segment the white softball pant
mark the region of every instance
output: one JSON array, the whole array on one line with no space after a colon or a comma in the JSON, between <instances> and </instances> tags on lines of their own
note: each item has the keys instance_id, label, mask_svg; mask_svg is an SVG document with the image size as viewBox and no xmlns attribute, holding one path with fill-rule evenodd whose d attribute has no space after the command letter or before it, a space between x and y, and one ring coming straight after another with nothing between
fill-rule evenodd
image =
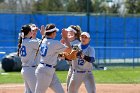
<instances>
[{"instance_id":1,"label":"white softball pant","mask_svg":"<svg viewBox=\"0 0 140 93\"><path fill-rule=\"evenodd\" d=\"M79 88L83 81L84 81L86 88L88 93L96 93L96 89L95 84L94 77L92 73L92 72L78 73L75 71L74 71L70 80L69 89L68 88L68 93L78 93Z\"/></svg>"},{"instance_id":2,"label":"white softball pant","mask_svg":"<svg viewBox=\"0 0 140 93\"><path fill-rule=\"evenodd\" d=\"M25 93L34 93L36 84L36 78L35 73L36 67L22 67L21 73L23 77L25 86Z\"/></svg>"},{"instance_id":3,"label":"white softball pant","mask_svg":"<svg viewBox=\"0 0 140 93\"><path fill-rule=\"evenodd\" d=\"M36 70L37 83L36 84L35 93L45 93L49 86L55 93L64 93L64 91L61 85L61 84L58 79L55 73L55 68L51 68L46 66L42 64L39 64L39 65Z\"/></svg>"}]
</instances>

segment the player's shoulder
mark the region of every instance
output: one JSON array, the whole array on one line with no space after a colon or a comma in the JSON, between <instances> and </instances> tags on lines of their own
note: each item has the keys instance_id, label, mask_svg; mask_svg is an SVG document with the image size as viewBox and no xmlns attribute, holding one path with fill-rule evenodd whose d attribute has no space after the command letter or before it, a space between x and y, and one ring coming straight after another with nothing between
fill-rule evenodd
<instances>
[{"instance_id":1,"label":"player's shoulder","mask_svg":"<svg viewBox=\"0 0 140 93\"><path fill-rule=\"evenodd\" d=\"M36 39L31 39L30 38L29 43L38 43L40 42Z\"/></svg>"},{"instance_id":2,"label":"player's shoulder","mask_svg":"<svg viewBox=\"0 0 140 93\"><path fill-rule=\"evenodd\" d=\"M95 48L89 44L90 45L87 47L91 48Z\"/></svg>"},{"instance_id":3,"label":"player's shoulder","mask_svg":"<svg viewBox=\"0 0 140 93\"><path fill-rule=\"evenodd\" d=\"M39 42L41 42L41 39L37 38L35 39Z\"/></svg>"},{"instance_id":4,"label":"player's shoulder","mask_svg":"<svg viewBox=\"0 0 140 93\"><path fill-rule=\"evenodd\" d=\"M75 39L72 43L72 46L78 46L80 43L80 41L76 39L76 41Z\"/></svg>"},{"instance_id":5,"label":"player's shoulder","mask_svg":"<svg viewBox=\"0 0 140 93\"><path fill-rule=\"evenodd\" d=\"M38 42L38 40L36 39L30 39L29 43L30 42Z\"/></svg>"},{"instance_id":6,"label":"player's shoulder","mask_svg":"<svg viewBox=\"0 0 140 93\"><path fill-rule=\"evenodd\" d=\"M61 42L55 39L47 39L47 41L55 43L56 44Z\"/></svg>"},{"instance_id":7,"label":"player's shoulder","mask_svg":"<svg viewBox=\"0 0 140 93\"><path fill-rule=\"evenodd\" d=\"M31 39L29 38L23 38L22 41L22 43L29 43Z\"/></svg>"},{"instance_id":8,"label":"player's shoulder","mask_svg":"<svg viewBox=\"0 0 140 93\"><path fill-rule=\"evenodd\" d=\"M71 43L71 45L72 45L81 43L80 42L80 41L76 39L77 40L75 40L69 43Z\"/></svg>"},{"instance_id":9,"label":"player's shoulder","mask_svg":"<svg viewBox=\"0 0 140 93\"><path fill-rule=\"evenodd\" d=\"M77 44L80 48L81 45L81 42Z\"/></svg>"},{"instance_id":10,"label":"player's shoulder","mask_svg":"<svg viewBox=\"0 0 140 93\"><path fill-rule=\"evenodd\" d=\"M94 47L90 45L89 44L88 49L93 52L94 51L95 51Z\"/></svg>"},{"instance_id":11,"label":"player's shoulder","mask_svg":"<svg viewBox=\"0 0 140 93\"><path fill-rule=\"evenodd\" d=\"M51 42L51 44L58 45L62 43L58 40L54 39L46 39L47 42Z\"/></svg>"},{"instance_id":12,"label":"player's shoulder","mask_svg":"<svg viewBox=\"0 0 140 93\"><path fill-rule=\"evenodd\" d=\"M81 42L74 45L77 46L80 50L81 48Z\"/></svg>"},{"instance_id":13,"label":"player's shoulder","mask_svg":"<svg viewBox=\"0 0 140 93\"><path fill-rule=\"evenodd\" d=\"M54 42L59 43L61 44L62 43L58 40L54 39Z\"/></svg>"}]
</instances>

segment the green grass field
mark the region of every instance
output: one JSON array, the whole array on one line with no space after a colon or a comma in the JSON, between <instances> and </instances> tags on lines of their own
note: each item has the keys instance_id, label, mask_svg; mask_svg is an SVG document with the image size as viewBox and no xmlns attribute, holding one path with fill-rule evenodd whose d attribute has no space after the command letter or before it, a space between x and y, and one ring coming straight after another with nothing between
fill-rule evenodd
<instances>
[{"instance_id":1,"label":"green grass field","mask_svg":"<svg viewBox=\"0 0 140 93\"><path fill-rule=\"evenodd\" d=\"M102 84L108 83L112 83L110 84L115 83L115 84L118 83L124 83L122 84L128 83L135 84L139 83L140 85L140 68L133 68L135 69L131 68L108 68L108 70L94 70L93 72L95 79L96 83L104 83ZM5 75L6 74L0 74L0 84L13 83L23 83L23 80L21 75L20 72L9 72L9 73ZM62 83L65 83L66 81L67 71L56 71L57 75Z\"/></svg>"}]
</instances>

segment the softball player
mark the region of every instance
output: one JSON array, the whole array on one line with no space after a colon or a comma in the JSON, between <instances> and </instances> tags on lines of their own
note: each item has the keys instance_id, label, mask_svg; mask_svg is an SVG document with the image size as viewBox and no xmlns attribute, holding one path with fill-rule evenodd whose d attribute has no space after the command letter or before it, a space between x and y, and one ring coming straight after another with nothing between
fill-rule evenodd
<instances>
[{"instance_id":1,"label":"softball player","mask_svg":"<svg viewBox=\"0 0 140 93\"><path fill-rule=\"evenodd\" d=\"M82 50L82 51L81 55L80 53L77 59L72 61L72 66L74 70L72 74L72 77L71 77L69 86L68 93L77 93L79 88L83 81L86 81L86 86L88 90L88 93L96 93L96 89L95 84L94 77L92 73L93 66L92 63L93 62L95 61L95 53L94 48L92 48L89 44L90 40L90 36L87 32L83 32L82 34L81 32L81 38L80 36L81 42L78 46L78 48Z\"/></svg>"},{"instance_id":2,"label":"softball player","mask_svg":"<svg viewBox=\"0 0 140 93\"><path fill-rule=\"evenodd\" d=\"M32 34L31 29L32 28L28 25L24 25L21 30L21 31L18 47L18 55L21 57L22 67L21 73L23 76L24 81L25 85L25 93L34 93L36 81L35 72L37 65L38 61L37 63L37 60L34 60L37 49L37 47L39 44L37 40L33 39L31 39Z\"/></svg>"},{"instance_id":3,"label":"softball player","mask_svg":"<svg viewBox=\"0 0 140 93\"><path fill-rule=\"evenodd\" d=\"M70 42L71 47L72 46L76 44L79 44L80 42L81 28L78 26L70 25L72 26L70 26L66 29L64 30L68 31L68 35L67 36ZM67 77L67 90L68 92L68 87L72 73L73 72L72 65L71 61L68 61L69 66L70 65Z\"/></svg>"},{"instance_id":4,"label":"softball player","mask_svg":"<svg viewBox=\"0 0 140 93\"><path fill-rule=\"evenodd\" d=\"M40 49L41 58L40 63L37 68L36 71L37 82L36 85L35 93L45 93L45 92L49 86L55 93L64 93L64 91L55 73L55 66L56 68L58 54L64 51L68 52L72 51L71 50L70 42L69 44L66 34L67 36L67 32L63 30L62 32L62 36L65 41L65 42L67 46L67 47L60 43L60 41L54 40L56 36L56 33L58 30L55 26L54 24L48 24L45 29L46 30L45 32L45 36L41 44Z\"/></svg>"},{"instance_id":5,"label":"softball player","mask_svg":"<svg viewBox=\"0 0 140 93\"><path fill-rule=\"evenodd\" d=\"M41 35L44 35L44 25L41 26L41 29L39 29L36 25L31 23L31 24L28 25L31 27L32 37L32 39L37 39L35 40L42 41L36 37L38 29L39 30L40 30Z\"/></svg>"},{"instance_id":6,"label":"softball player","mask_svg":"<svg viewBox=\"0 0 140 93\"><path fill-rule=\"evenodd\" d=\"M31 27L32 37L32 39L37 39L38 40L40 39L36 38L37 32L39 30L37 26L36 25L31 23L31 24L28 25Z\"/></svg>"}]
</instances>

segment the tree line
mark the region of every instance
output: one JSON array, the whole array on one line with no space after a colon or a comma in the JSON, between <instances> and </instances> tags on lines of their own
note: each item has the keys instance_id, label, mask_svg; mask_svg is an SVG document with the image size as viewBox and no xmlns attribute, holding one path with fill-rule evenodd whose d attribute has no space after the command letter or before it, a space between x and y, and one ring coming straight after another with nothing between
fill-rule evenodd
<instances>
[{"instance_id":1,"label":"tree line","mask_svg":"<svg viewBox=\"0 0 140 93\"><path fill-rule=\"evenodd\" d=\"M89 7L89 12L92 13L112 13L114 14L123 12L122 13L126 12L124 13L128 14L139 14L140 12L140 0L123 0L126 2L122 3L114 3L113 0L16 0L12 0L12 2L9 0L9 2L8 4L4 2L6 0L0 0L0 10L4 9L5 10L14 10L27 11L36 12L40 11L59 12L80 12L84 13L87 12L87 7ZM24 3L22 2L24 1ZM25 5L22 5L23 4Z\"/></svg>"}]
</instances>

